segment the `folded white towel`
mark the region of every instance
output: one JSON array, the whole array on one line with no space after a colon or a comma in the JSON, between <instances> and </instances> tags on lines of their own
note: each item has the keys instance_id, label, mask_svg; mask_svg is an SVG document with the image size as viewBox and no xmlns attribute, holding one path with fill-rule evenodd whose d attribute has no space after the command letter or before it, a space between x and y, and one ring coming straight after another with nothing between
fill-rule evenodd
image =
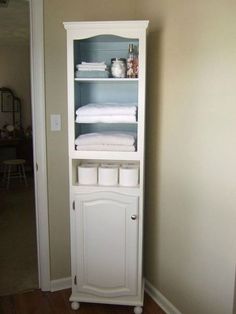
<instances>
[{"instance_id":1,"label":"folded white towel","mask_svg":"<svg viewBox=\"0 0 236 314\"><path fill-rule=\"evenodd\" d=\"M82 65L95 65L96 67L96 65L100 66L101 65L105 65L105 61L101 62L81 62Z\"/></svg>"},{"instance_id":2,"label":"folded white towel","mask_svg":"<svg viewBox=\"0 0 236 314\"><path fill-rule=\"evenodd\" d=\"M137 107L137 103L101 103L103 104L95 103L91 103L77 109L75 113L81 116L84 115L132 115L136 115Z\"/></svg>"},{"instance_id":3,"label":"folded white towel","mask_svg":"<svg viewBox=\"0 0 236 314\"><path fill-rule=\"evenodd\" d=\"M91 67L87 66L83 66L85 67L79 67L78 70L81 71L105 71L107 69L105 65L104 67L102 66L89 66Z\"/></svg>"},{"instance_id":4,"label":"folded white towel","mask_svg":"<svg viewBox=\"0 0 236 314\"><path fill-rule=\"evenodd\" d=\"M90 63L86 62L82 62L82 64L77 64L76 66L77 70L84 71L95 71L93 70L100 71L105 71L107 67L107 65L103 62L99 63L93 62Z\"/></svg>"},{"instance_id":5,"label":"folded white towel","mask_svg":"<svg viewBox=\"0 0 236 314\"><path fill-rule=\"evenodd\" d=\"M118 151L131 152L135 151L135 146L119 145L104 145L100 144L102 145L78 145L76 146L76 150L81 151Z\"/></svg>"},{"instance_id":6,"label":"folded white towel","mask_svg":"<svg viewBox=\"0 0 236 314\"><path fill-rule=\"evenodd\" d=\"M134 145L134 144L136 140L136 136L134 133L130 132L122 132L124 133L118 132L98 132L96 133L91 133L83 134L79 136L75 139L75 144L78 145L98 145L102 144L111 145L123 145L130 146Z\"/></svg>"},{"instance_id":7,"label":"folded white towel","mask_svg":"<svg viewBox=\"0 0 236 314\"><path fill-rule=\"evenodd\" d=\"M79 123L135 123L136 121L136 116L132 115L100 115L94 116L96 115L90 116L91 115L86 116L82 116L78 115L76 117L76 122Z\"/></svg>"}]
</instances>

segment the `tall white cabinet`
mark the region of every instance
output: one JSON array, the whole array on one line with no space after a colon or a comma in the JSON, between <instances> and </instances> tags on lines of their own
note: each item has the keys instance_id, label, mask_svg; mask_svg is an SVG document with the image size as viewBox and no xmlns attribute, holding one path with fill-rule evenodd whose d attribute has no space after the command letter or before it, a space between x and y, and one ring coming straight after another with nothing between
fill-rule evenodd
<instances>
[{"instance_id":1,"label":"tall white cabinet","mask_svg":"<svg viewBox=\"0 0 236 314\"><path fill-rule=\"evenodd\" d=\"M91 302L128 305L134 306L134 313L142 313L144 286L142 271L143 239L144 164L145 96L146 48L146 32L148 25L148 21L103 21L99 22L64 22L67 33L68 124L69 158L70 204L71 238L72 292L70 299L73 309L79 309L79 302ZM138 74L135 78L120 77L111 77L111 69L112 59L127 59L129 45L135 46L138 63ZM111 168L117 173L117 181L113 184L100 181L100 168ZM80 167L96 169L96 182L83 182ZM138 175L137 183L132 184L121 177L122 168L128 171L134 169ZM95 104L95 110L86 121L83 116L78 116L78 112ZM101 114L105 120L100 120L100 112L96 111L99 106L103 107L108 105L111 112ZM95 135L95 142L87 142L82 142L83 146L78 146L77 140L86 139L88 135ZM136 113L124 118L123 105L125 109L135 107ZM125 136L125 148L123 142L115 141L124 135L131 136L134 141L130 143ZM118 113L113 115L113 109L118 107ZM82 64L85 71L78 72ZM100 139L104 140L105 134L105 142L98 143ZM84 180L90 178L85 173ZM107 134L110 141L107 146ZM106 67L105 73L101 68Z\"/></svg>"}]
</instances>

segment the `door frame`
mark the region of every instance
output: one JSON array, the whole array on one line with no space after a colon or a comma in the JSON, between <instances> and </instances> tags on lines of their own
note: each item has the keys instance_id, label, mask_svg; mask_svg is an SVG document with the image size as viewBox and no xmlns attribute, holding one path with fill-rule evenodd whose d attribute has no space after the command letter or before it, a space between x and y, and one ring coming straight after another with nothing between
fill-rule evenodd
<instances>
[{"instance_id":1,"label":"door frame","mask_svg":"<svg viewBox=\"0 0 236 314\"><path fill-rule=\"evenodd\" d=\"M47 175L46 150L46 133L45 110L45 97L44 74L44 49L43 26L43 0L29 0L30 18L30 55L31 77L31 91L32 113L33 144L34 164L35 201L37 242L38 264L38 270L39 288L44 291L50 291L50 270L49 247L49 232L48 209Z\"/></svg>"}]
</instances>

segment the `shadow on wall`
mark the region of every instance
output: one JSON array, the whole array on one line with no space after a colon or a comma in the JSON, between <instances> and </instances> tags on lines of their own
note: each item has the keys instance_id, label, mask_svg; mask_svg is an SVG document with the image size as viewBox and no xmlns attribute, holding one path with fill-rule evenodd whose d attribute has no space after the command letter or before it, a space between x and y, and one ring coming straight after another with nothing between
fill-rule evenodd
<instances>
[{"instance_id":1,"label":"shadow on wall","mask_svg":"<svg viewBox=\"0 0 236 314\"><path fill-rule=\"evenodd\" d=\"M162 30L154 29L148 33L147 44L147 72L146 95L146 147L145 158L146 162L145 203L145 234L144 238L145 262L144 260L145 268L145 276L150 279L154 275L150 273L150 263L157 266L158 258L156 254L157 250L155 249L158 245L158 239L157 230L159 230L158 225L158 205L159 199L158 197L159 193L158 189L159 159L159 155L158 151L160 146L160 128L161 106L160 83L162 58L161 53L161 40Z\"/></svg>"}]
</instances>

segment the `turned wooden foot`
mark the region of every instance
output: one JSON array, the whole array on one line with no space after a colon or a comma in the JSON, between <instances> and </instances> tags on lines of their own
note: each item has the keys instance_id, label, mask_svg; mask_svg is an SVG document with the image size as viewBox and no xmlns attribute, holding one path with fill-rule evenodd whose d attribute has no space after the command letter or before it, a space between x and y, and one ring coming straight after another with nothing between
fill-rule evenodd
<instances>
[{"instance_id":1,"label":"turned wooden foot","mask_svg":"<svg viewBox=\"0 0 236 314\"><path fill-rule=\"evenodd\" d=\"M79 302L73 301L71 304L71 308L74 310L78 310L80 306Z\"/></svg>"},{"instance_id":2,"label":"turned wooden foot","mask_svg":"<svg viewBox=\"0 0 236 314\"><path fill-rule=\"evenodd\" d=\"M138 306L134 307L134 313L137 314L141 314L143 311L142 307Z\"/></svg>"}]
</instances>

